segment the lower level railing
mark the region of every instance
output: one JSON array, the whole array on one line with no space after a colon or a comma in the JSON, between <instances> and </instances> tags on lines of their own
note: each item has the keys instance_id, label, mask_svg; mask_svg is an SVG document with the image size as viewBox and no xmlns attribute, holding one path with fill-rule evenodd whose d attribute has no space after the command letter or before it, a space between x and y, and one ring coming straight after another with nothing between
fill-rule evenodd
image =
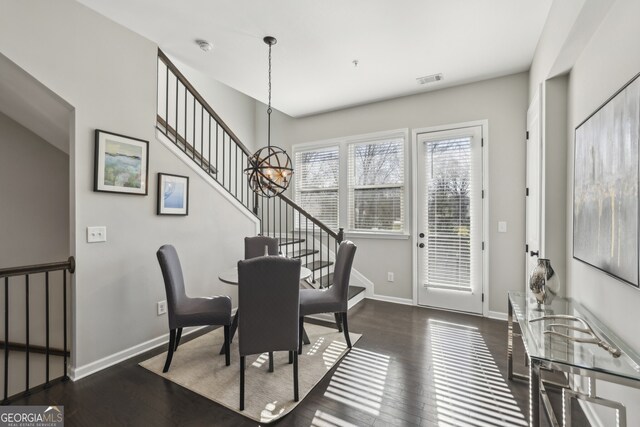
<instances>
[{"instance_id":1,"label":"lower level railing","mask_svg":"<svg viewBox=\"0 0 640 427\"><path fill-rule=\"evenodd\" d=\"M15 398L30 394L38 388L48 388L54 380L68 380L67 363L69 355L68 330L68 298L71 274L75 272L75 260L71 256L67 261L10 268L0 269L0 279L4 286L3 338L0 342L1 356L3 360L3 397L2 404L8 404ZM36 363L38 372L44 371L40 378L34 378L34 367ZM57 367L52 364L54 359L61 359ZM22 369L24 381L19 378Z\"/></svg>"}]
</instances>

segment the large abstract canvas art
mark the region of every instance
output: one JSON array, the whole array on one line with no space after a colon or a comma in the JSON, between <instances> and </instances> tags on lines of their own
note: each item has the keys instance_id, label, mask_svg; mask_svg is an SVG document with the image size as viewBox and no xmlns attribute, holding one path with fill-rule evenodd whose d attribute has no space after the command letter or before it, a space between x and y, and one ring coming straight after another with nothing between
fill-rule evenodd
<instances>
[{"instance_id":1,"label":"large abstract canvas art","mask_svg":"<svg viewBox=\"0 0 640 427\"><path fill-rule=\"evenodd\" d=\"M579 126L575 130L575 160L573 222L574 240L573 245L574 257L624 281L638 288L638 212L638 169L640 114L640 80L636 77Z\"/></svg>"}]
</instances>

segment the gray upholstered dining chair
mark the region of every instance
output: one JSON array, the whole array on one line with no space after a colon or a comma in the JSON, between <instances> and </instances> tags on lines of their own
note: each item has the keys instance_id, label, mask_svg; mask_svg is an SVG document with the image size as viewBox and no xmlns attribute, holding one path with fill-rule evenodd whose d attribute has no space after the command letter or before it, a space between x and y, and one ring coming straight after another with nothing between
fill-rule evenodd
<instances>
[{"instance_id":1,"label":"gray upholstered dining chair","mask_svg":"<svg viewBox=\"0 0 640 427\"><path fill-rule=\"evenodd\" d=\"M264 236L258 235L260 236L245 237L245 253L244 260L266 255L265 254L265 245L268 249L268 255L279 255L279 250L278 239L272 237Z\"/></svg>"},{"instance_id":2,"label":"gray upholstered dining chair","mask_svg":"<svg viewBox=\"0 0 640 427\"><path fill-rule=\"evenodd\" d=\"M180 341L183 328L191 326L220 325L224 326L224 338L225 360L226 366L230 366L230 347L229 336L231 321L231 299L227 296L203 297L188 297L186 294L182 269L176 249L171 245L166 244L160 247L156 254L161 268L166 290L170 339L167 356L163 371L168 372L172 360L173 354L177 349Z\"/></svg>"},{"instance_id":3,"label":"gray upholstered dining chair","mask_svg":"<svg viewBox=\"0 0 640 427\"><path fill-rule=\"evenodd\" d=\"M294 400L299 401L298 384L298 356L297 352L298 342L299 294L299 281L301 260L275 256L266 256L238 262L238 304L242 309L242 314L239 320L240 388L240 410L244 410L245 356L276 351L289 351L289 363L293 363L294 391Z\"/></svg>"},{"instance_id":4,"label":"gray upholstered dining chair","mask_svg":"<svg viewBox=\"0 0 640 427\"><path fill-rule=\"evenodd\" d=\"M339 328L341 322L346 342L349 348L352 348L348 330L347 312L348 308L348 295L350 275L355 254L357 247L351 241L345 240L340 245L337 253L333 279L333 283L330 287L322 289L301 289L300 294L299 343L299 352L301 355L302 349L302 335L304 316L321 313L333 313L337 314L336 318Z\"/></svg>"}]
</instances>

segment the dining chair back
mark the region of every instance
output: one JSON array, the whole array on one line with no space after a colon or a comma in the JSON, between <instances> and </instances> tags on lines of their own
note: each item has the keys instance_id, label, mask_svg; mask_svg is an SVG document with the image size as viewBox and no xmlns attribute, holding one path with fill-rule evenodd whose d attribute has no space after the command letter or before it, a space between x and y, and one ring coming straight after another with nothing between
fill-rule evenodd
<instances>
[{"instance_id":1,"label":"dining chair back","mask_svg":"<svg viewBox=\"0 0 640 427\"><path fill-rule=\"evenodd\" d=\"M278 239L276 238L265 236L254 236L252 237L245 237L245 255L244 260L266 255L265 254L265 247L267 247L267 255L279 255L279 248Z\"/></svg>"},{"instance_id":2,"label":"dining chair back","mask_svg":"<svg viewBox=\"0 0 640 427\"><path fill-rule=\"evenodd\" d=\"M186 295L183 273L176 249L171 245L166 244L160 247L156 254L163 276L167 300L168 321L170 332L170 338L166 361L163 372L168 372L174 352L179 347L183 327L196 326L223 325L225 340L224 344L226 365L230 366L230 346L229 337L231 321L231 299L227 296L203 297L190 297Z\"/></svg>"},{"instance_id":3,"label":"dining chair back","mask_svg":"<svg viewBox=\"0 0 640 427\"><path fill-rule=\"evenodd\" d=\"M327 289L304 289L300 291L300 310L299 329L302 330L303 326L304 316L322 313L335 313L337 326L344 334L347 345L351 349L351 343L348 330L348 322L347 318L349 285L351 272L357 246L352 242L345 239L339 246L334 269L333 284ZM302 348L302 334L299 335L299 351L301 354Z\"/></svg>"},{"instance_id":4,"label":"dining chair back","mask_svg":"<svg viewBox=\"0 0 640 427\"><path fill-rule=\"evenodd\" d=\"M266 256L238 262L238 303L242 310L242 315L239 319L240 389L240 410L244 410L244 392L245 356L276 351L289 351L289 361L293 364L294 376L294 400L298 401L298 364L297 359L299 304L299 281L301 265L301 260L275 256Z\"/></svg>"}]
</instances>

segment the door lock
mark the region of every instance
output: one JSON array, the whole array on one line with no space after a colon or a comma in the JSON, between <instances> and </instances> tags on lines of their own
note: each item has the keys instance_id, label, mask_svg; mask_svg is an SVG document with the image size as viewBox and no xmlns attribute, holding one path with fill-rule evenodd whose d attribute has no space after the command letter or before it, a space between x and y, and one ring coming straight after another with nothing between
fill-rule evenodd
<instances>
[{"instance_id":1,"label":"door lock","mask_svg":"<svg viewBox=\"0 0 640 427\"><path fill-rule=\"evenodd\" d=\"M539 251L530 251L530 255L531 257L535 256L539 256Z\"/></svg>"},{"instance_id":2,"label":"door lock","mask_svg":"<svg viewBox=\"0 0 640 427\"><path fill-rule=\"evenodd\" d=\"M419 237L422 238L426 237L425 236L425 234L423 233L419 233Z\"/></svg>"},{"instance_id":3,"label":"door lock","mask_svg":"<svg viewBox=\"0 0 640 427\"><path fill-rule=\"evenodd\" d=\"M417 246L420 248L424 248L425 246L425 244L423 243L421 243Z\"/></svg>"}]
</instances>

